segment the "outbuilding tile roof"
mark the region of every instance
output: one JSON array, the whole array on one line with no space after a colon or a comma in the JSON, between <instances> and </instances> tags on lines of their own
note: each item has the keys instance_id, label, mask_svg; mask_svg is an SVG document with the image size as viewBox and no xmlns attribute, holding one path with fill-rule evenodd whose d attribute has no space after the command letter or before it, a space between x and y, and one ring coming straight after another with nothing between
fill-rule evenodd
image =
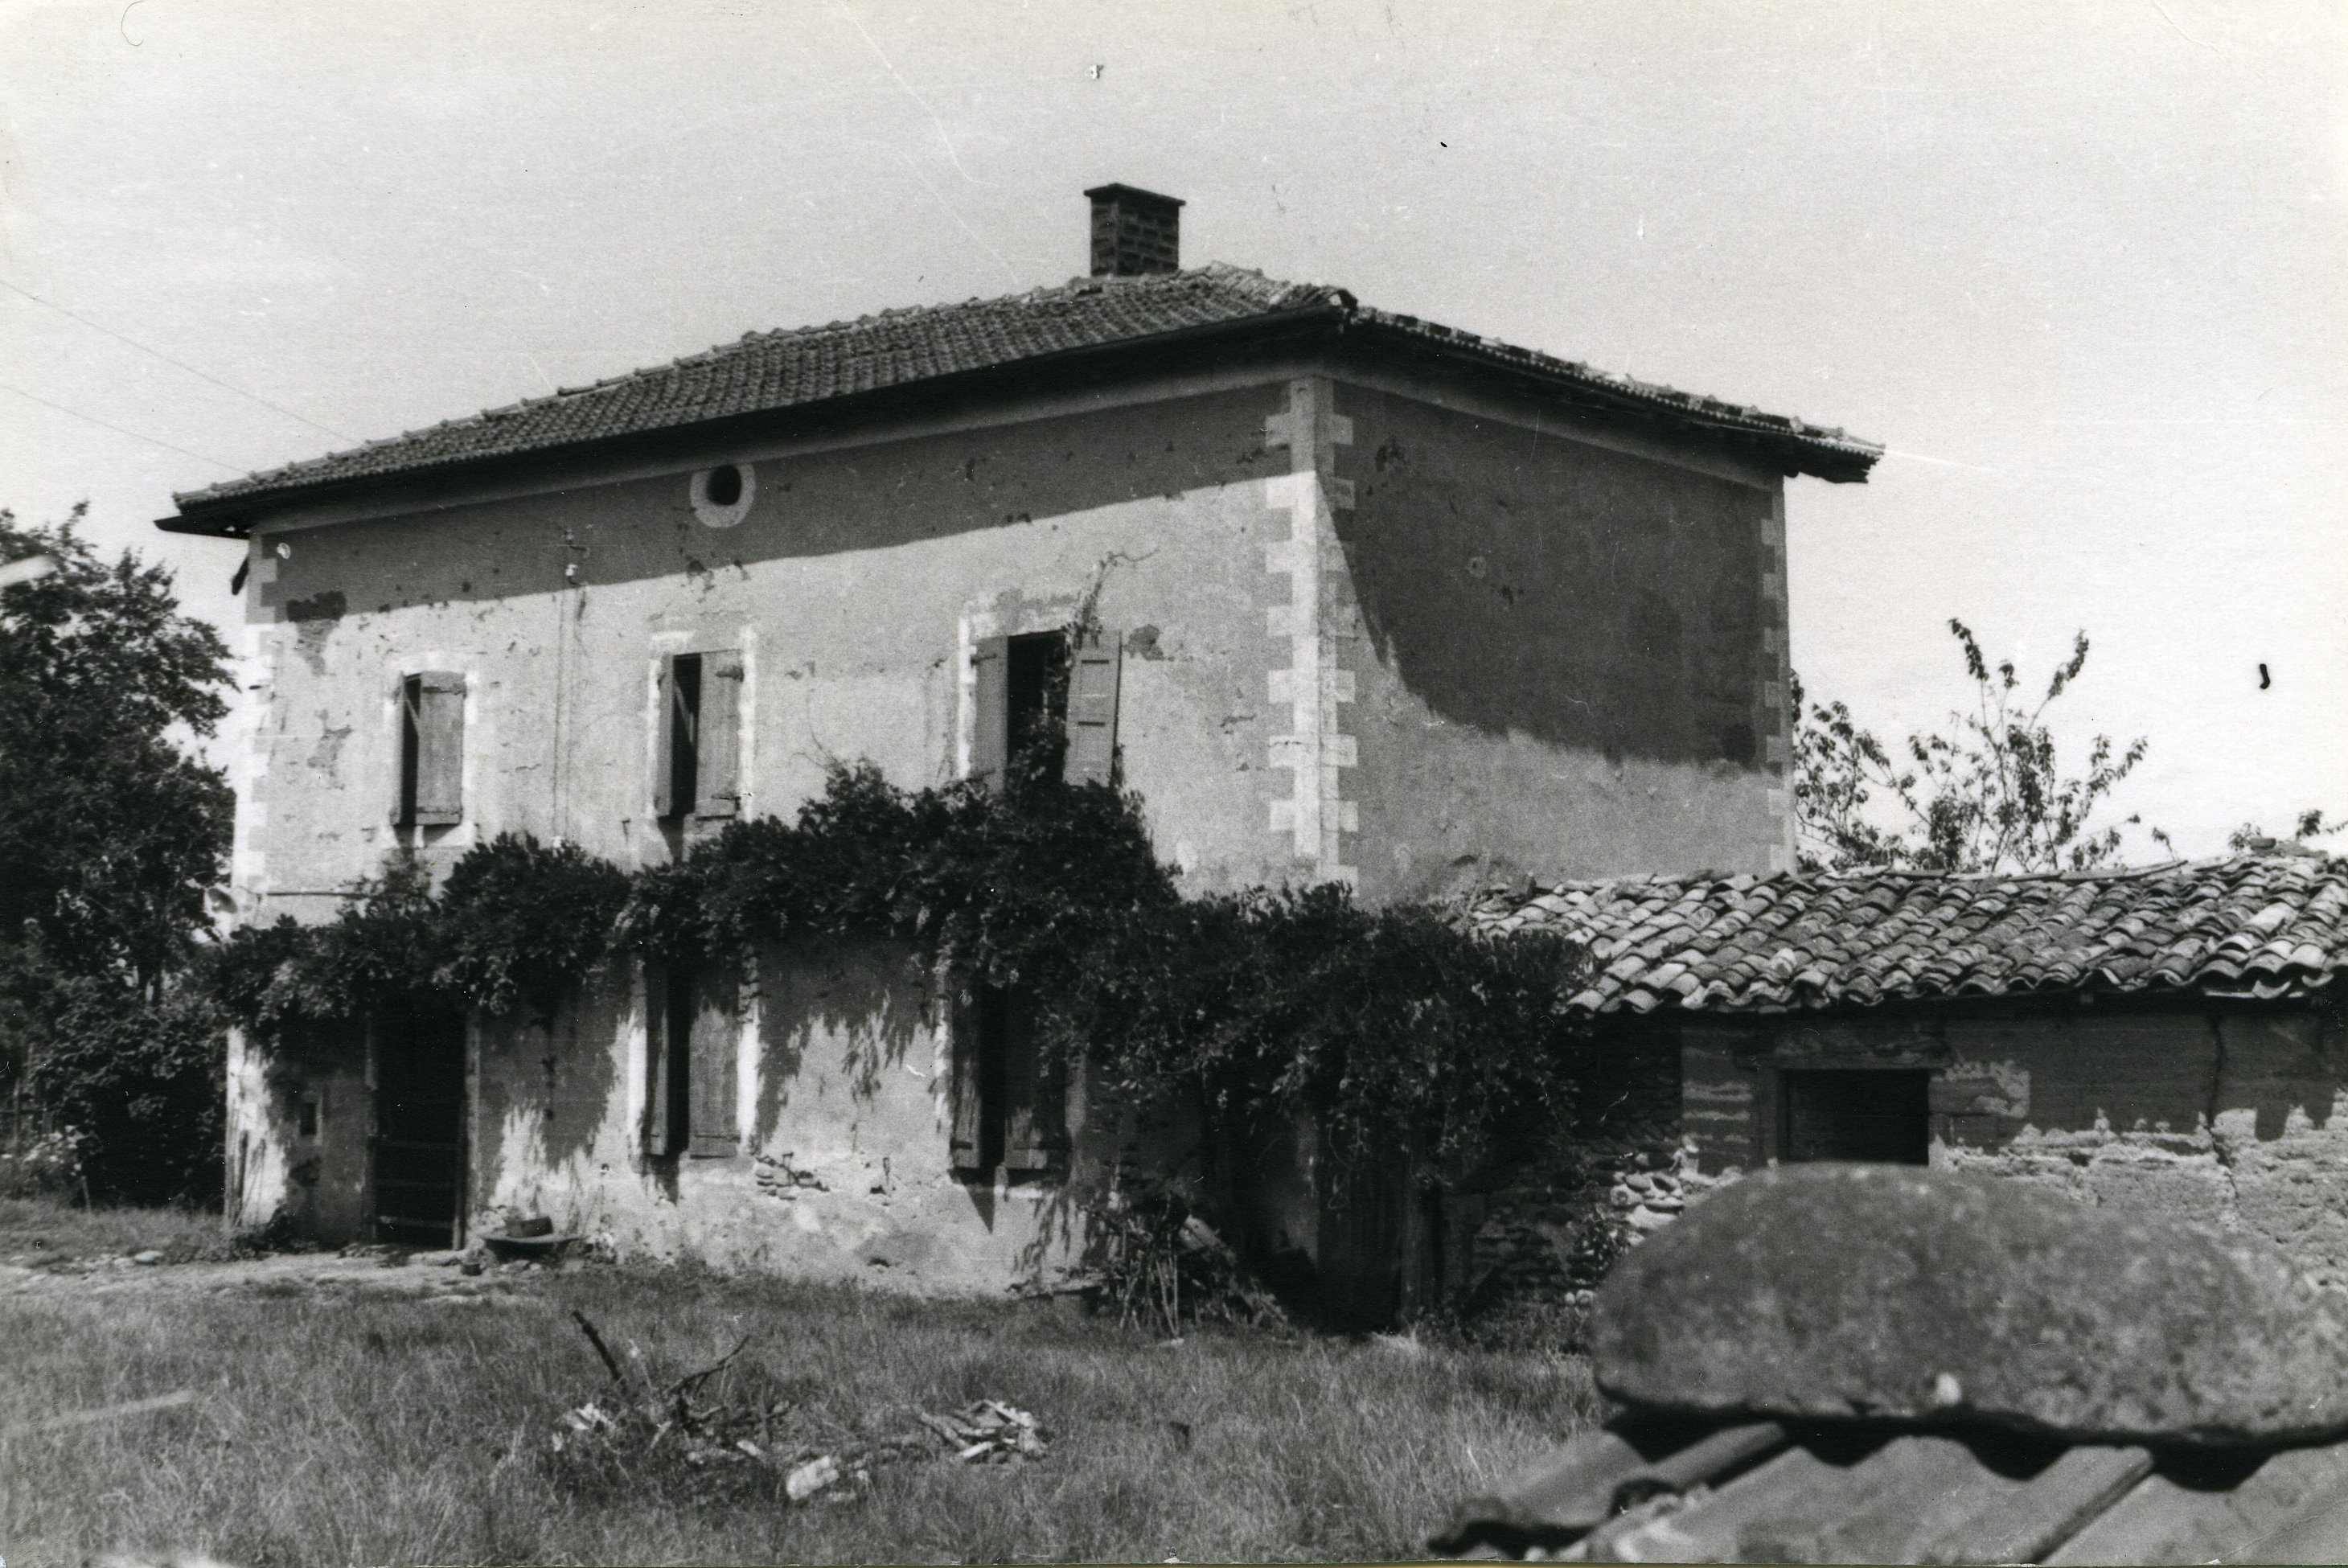
<instances>
[{"instance_id":1,"label":"outbuilding tile roof","mask_svg":"<svg viewBox=\"0 0 2348 1568\"><path fill-rule=\"evenodd\" d=\"M2214 1562L2337 1563L2348 1542L2348 1444L2204 1452L2121 1444L2045 1442L1992 1429L1929 1431L1895 1423L1674 1423L1634 1408L1568 1443L1552 1461L1498 1495L1470 1500L1429 1545L1440 1554L1601 1562L1760 1563L2028 1563L2105 1564Z\"/></svg>"},{"instance_id":2,"label":"outbuilding tile roof","mask_svg":"<svg viewBox=\"0 0 2348 1568\"><path fill-rule=\"evenodd\" d=\"M1615 880L1486 897L1468 911L1471 926L1489 934L1526 930L1555 933L1589 946L1597 975L1568 1005L1587 1013L1776 1011L1921 999L2080 990L2134 992L2177 989L2265 998L2314 993L2348 977L2348 860L2314 855L2249 855L2140 870L2037 875L1961 875L1886 872Z\"/></svg>"},{"instance_id":3,"label":"outbuilding tile roof","mask_svg":"<svg viewBox=\"0 0 2348 1568\"><path fill-rule=\"evenodd\" d=\"M1600 393L1617 405L1766 441L1791 465L1834 478L1862 478L1880 448L1800 420L1623 377L1403 315L1364 309L1342 288L1283 282L1220 263L1175 273L1089 278L1006 297L897 310L820 326L758 333L682 359L174 496L183 513L267 496L778 410L1073 352L1145 341L1187 331L1317 310L1347 326L1378 330Z\"/></svg>"}]
</instances>

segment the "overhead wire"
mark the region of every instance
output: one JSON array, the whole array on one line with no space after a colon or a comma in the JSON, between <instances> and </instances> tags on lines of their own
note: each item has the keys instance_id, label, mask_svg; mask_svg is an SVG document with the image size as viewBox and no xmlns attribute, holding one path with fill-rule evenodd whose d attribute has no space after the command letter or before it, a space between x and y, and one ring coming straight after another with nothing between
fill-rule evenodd
<instances>
[{"instance_id":1,"label":"overhead wire","mask_svg":"<svg viewBox=\"0 0 2348 1568\"><path fill-rule=\"evenodd\" d=\"M54 303L3 278L0 286L30 301L232 393L340 440L352 442L355 438L266 398L229 383L207 372Z\"/></svg>"},{"instance_id":2,"label":"overhead wire","mask_svg":"<svg viewBox=\"0 0 2348 1568\"><path fill-rule=\"evenodd\" d=\"M247 469L114 424L5 383L0 383L0 388L68 416L118 434L152 444L234 473L245 473Z\"/></svg>"}]
</instances>

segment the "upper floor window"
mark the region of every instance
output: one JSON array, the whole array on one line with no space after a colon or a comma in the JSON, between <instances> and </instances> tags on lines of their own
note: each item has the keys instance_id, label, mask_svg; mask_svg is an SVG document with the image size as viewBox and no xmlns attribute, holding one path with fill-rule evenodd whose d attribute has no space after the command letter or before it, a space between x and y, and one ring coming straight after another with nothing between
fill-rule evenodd
<instances>
[{"instance_id":1,"label":"upper floor window","mask_svg":"<svg viewBox=\"0 0 2348 1568\"><path fill-rule=\"evenodd\" d=\"M1114 783L1121 665L1121 634L1094 630L1072 635L1060 632L980 639L975 651L975 707L971 776L999 790L1011 781L1058 776L1071 783Z\"/></svg>"},{"instance_id":2,"label":"upper floor window","mask_svg":"<svg viewBox=\"0 0 2348 1568\"><path fill-rule=\"evenodd\" d=\"M406 676L400 686L400 755L398 788L392 816L396 824L404 827L451 825L462 820L463 751L466 682L462 673L438 671Z\"/></svg>"},{"instance_id":3,"label":"upper floor window","mask_svg":"<svg viewBox=\"0 0 2348 1568\"><path fill-rule=\"evenodd\" d=\"M654 806L660 818L733 816L738 811L739 710L744 668L739 652L716 651L667 655L662 663Z\"/></svg>"}]
</instances>

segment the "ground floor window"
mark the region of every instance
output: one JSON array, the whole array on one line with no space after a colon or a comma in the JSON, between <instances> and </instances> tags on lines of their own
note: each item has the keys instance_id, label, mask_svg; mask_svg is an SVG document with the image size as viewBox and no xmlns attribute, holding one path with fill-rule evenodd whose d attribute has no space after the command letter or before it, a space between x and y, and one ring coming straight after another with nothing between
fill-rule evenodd
<instances>
[{"instance_id":1,"label":"ground floor window","mask_svg":"<svg viewBox=\"0 0 2348 1568\"><path fill-rule=\"evenodd\" d=\"M1019 989L979 986L964 997L954 1037L953 1163L957 1171L977 1175L1002 1169L1013 1174L1047 1172L1065 1169L1067 1140L1065 1127L1065 1074L1039 1047L1032 999Z\"/></svg>"},{"instance_id":2,"label":"ground floor window","mask_svg":"<svg viewBox=\"0 0 2348 1568\"><path fill-rule=\"evenodd\" d=\"M1782 1073L1782 1158L1789 1161L1839 1161L1926 1165L1929 1152L1929 1071L1923 1068L1790 1069Z\"/></svg>"},{"instance_id":3,"label":"ground floor window","mask_svg":"<svg viewBox=\"0 0 2348 1568\"><path fill-rule=\"evenodd\" d=\"M722 1158L737 1154L739 1146L736 1096L737 1035L737 990L733 974L723 965L705 963L675 963L648 966L646 975L647 1032L649 1051L644 1149L654 1158Z\"/></svg>"}]
</instances>

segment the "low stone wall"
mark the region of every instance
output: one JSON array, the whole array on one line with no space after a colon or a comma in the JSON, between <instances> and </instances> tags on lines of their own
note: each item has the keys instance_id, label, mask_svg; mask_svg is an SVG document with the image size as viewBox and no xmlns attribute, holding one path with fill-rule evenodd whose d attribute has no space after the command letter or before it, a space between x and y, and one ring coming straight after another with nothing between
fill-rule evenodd
<instances>
[{"instance_id":1,"label":"low stone wall","mask_svg":"<svg viewBox=\"0 0 2348 1568\"><path fill-rule=\"evenodd\" d=\"M1923 1069L1928 1076L1929 1158L1935 1168L1982 1171L2045 1186L2084 1203L2157 1212L2263 1236L2284 1247L2315 1280L2348 1289L2348 1042L2336 1012L2303 1002L2262 1005L2188 998L2181 1006L2102 1010L2075 1006L1717 1020L1681 1031L1684 1123L1707 1171L1756 1168L1786 1156L1785 1074L1808 1069Z\"/></svg>"}]
</instances>

